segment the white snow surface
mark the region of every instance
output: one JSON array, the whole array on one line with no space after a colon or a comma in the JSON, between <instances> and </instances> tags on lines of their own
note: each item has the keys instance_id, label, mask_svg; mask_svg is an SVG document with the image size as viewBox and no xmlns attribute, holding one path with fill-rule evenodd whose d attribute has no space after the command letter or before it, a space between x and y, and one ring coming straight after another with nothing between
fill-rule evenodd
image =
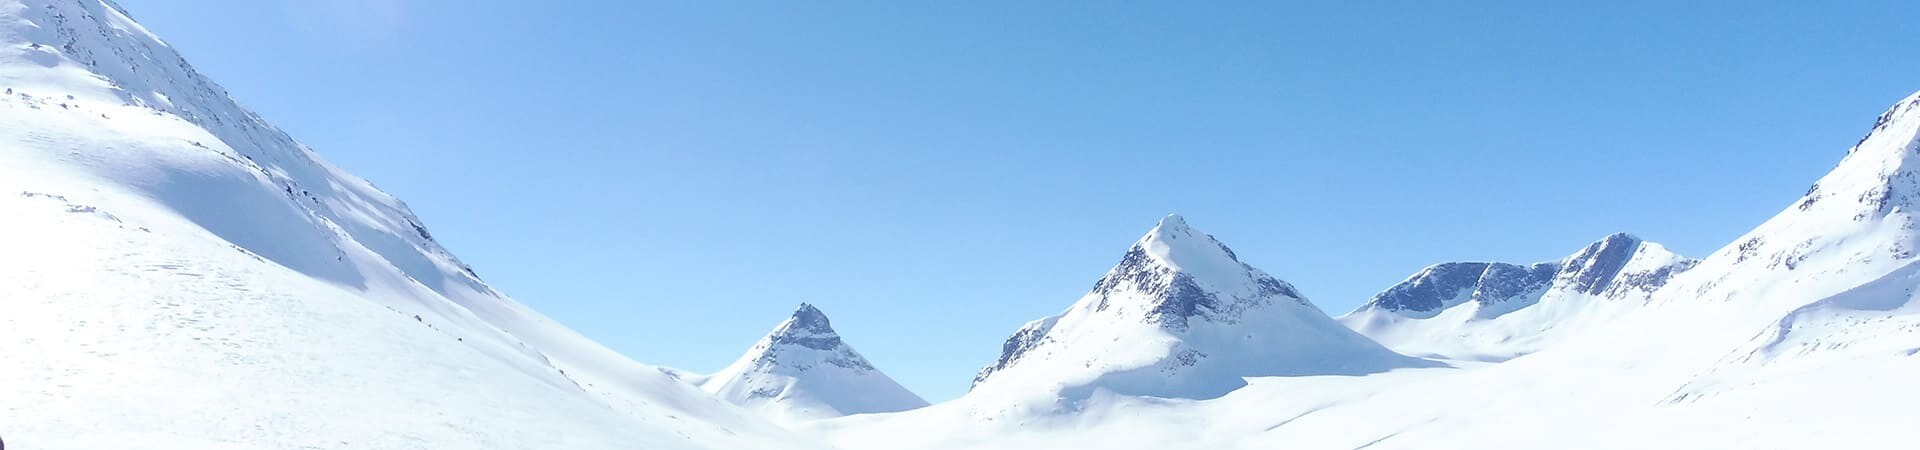
<instances>
[{"instance_id":1,"label":"white snow surface","mask_svg":"<svg viewBox=\"0 0 1920 450\"><path fill-rule=\"evenodd\" d=\"M792 315L780 323L736 361L720 371L702 379L688 378L722 399L761 413L781 424L856 414L904 411L928 406L927 402L887 376L845 342L832 327L826 315L814 306L803 303Z\"/></svg>"},{"instance_id":2,"label":"white snow surface","mask_svg":"<svg viewBox=\"0 0 1920 450\"><path fill-rule=\"evenodd\" d=\"M649 366L620 355L498 293L437 243L404 203L332 165L234 101L117 6L102 0L0 0L0 214L0 356L0 433L13 448L801 448L815 445Z\"/></svg>"},{"instance_id":3,"label":"white snow surface","mask_svg":"<svg viewBox=\"0 0 1920 450\"><path fill-rule=\"evenodd\" d=\"M1559 261L1519 265L1495 263L1455 263L1432 265L1338 319L1349 327L1397 351L1419 356L1476 361L1500 361L1542 350L1567 337L1580 335L1645 305L1650 295L1674 276L1689 270L1698 262L1673 253L1661 245L1624 234L1615 234L1586 246L1582 250ZM1436 285L1425 295L1445 294L1449 287L1455 291L1435 307L1421 308L1390 304L1393 294L1424 283ZM1441 269L1460 264L1486 268L1478 273L1447 274ZM1473 276L1461 282L1441 278L1460 275Z\"/></svg>"},{"instance_id":4,"label":"white snow surface","mask_svg":"<svg viewBox=\"0 0 1920 450\"><path fill-rule=\"evenodd\" d=\"M1616 449L1620 448L1909 449L1913 406L1920 403L1920 315L1912 210L1917 204L1916 158L1920 158L1920 94L1899 101L1810 193L1755 229L1643 294L1605 288L1597 295L1564 298L1565 311L1553 311L1548 293L1492 318L1516 318L1513 328L1468 330L1539 340L1500 358L1452 362L1450 367L1408 368L1357 376L1301 375L1250 377L1246 385L1216 398L1197 399L1097 391L1067 411L1013 411L979 414L993 399L974 394L919 410L822 420L800 426L846 449L1153 448L1446 449ZM1437 329L1472 323L1470 298L1453 295L1438 314L1399 315L1397 320L1428 321ZM1641 246L1622 272L1678 263L1679 257ZM1467 351L1496 341L1434 343ZM1464 337L1432 333L1427 338L1443 341Z\"/></svg>"},{"instance_id":5,"label":"white snow surface","mask_svg":"<svg viewBox=\"0 0 1920 450\"><path fill-rule=\"evenodd\" d=\"M1179 215L1168 216L1132 245L1124 258L1093 289L1063 313L1026 324L1007 341L1000 360L982 370L969 397L980 415L989 417L1019 411L1053 413L1077 410L1081 402L1104 392L1174 398L1216 398L1244 385L1244 377L1288 375L1361 375L1405 367L1434 366L1432 362L1396 354L1338 324L1304 298L1290 285L1244 263L1218 240L1189 226Z\"/></svg>"},{"instance_id":6,"label":"white snow surface","mask_svg":"<svg viewBox=\"0 0 1920 450\"><path fill-rule=\"evenodd\" d=\"M1695 264L1638 240L1619 272L1567 259L1549 284L1581 296L1516 290L1487 303L1455 292L1430 315L1381 310L1359 327L1405 351L1457 359L1444 364L1392 352L1328 317L1288 285L1246 265L1217 241L1171 216L1142 238L1091 292L1060 314L1022 326L963 398L922 408L837 416L863 410L830 402L872 388L816 388L806 382L757 384L756 371L727 369L724 377L680 377L619 355L499 294L436 242L401 201L338 169L234 102L155 36L105 0L0 0L0 300L0 432L13 449L144 448L821 448L814 437L848 450L1052 448L1440 449L1625 448L1859 449L1908 448L1920 376L1920 275L1913 210L1920 202L1920 93L1894 104L1826 176L1782 212ZM780 385L836 412L781 415L789 430L701 391L695 381L727 394ZM1664 283L1590 284L1584 273L1648 273L1688 265ZM798 362L852 361L832 352L802 354ZM1626 248L1609 238L1581 252Z\"/></svg>"}]
</instances>

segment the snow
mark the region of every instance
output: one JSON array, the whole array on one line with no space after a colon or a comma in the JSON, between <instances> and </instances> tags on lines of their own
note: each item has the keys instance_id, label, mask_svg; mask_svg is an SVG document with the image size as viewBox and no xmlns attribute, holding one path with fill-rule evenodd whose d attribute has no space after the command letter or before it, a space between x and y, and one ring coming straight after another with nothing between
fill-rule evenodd
<instances>
[{"instance_id":1,"label":"snow","mask_svg":"<svg viewBox=\"0 0 1920 450\"><path fill-rule=\"evenodd\" d=\"M1905 448L1919 390L1910 386L1920 371L1920 270L1914 262L1911 212L1920 191L1913 162L1920 153L1920 93L1894 106L1815 188L1770 220L1702 260L1694 261L1630 236L1610 236L1549 267L1555 271L1534 289L1504 289L1486 301L1459 292L1485 290L1486 268L1465 282L1433 282L1431 308L1405 312L1374 303L1342 318L1397 349L1452 359L1446 367L1401 368L1356 376L1298 374L1255 376L1221 396L1200 398L1098 391L1063 411L983 410L999 400L979 392L920 410L815 421L798 426L847 449L1180 448L1480 449L1485 448ZM1047 336L1083 310L1079 304L1068 313L1029 325L1008 347L1032 349ZM1527 266L1506 265L1496 279L1520 279ZM1440 271L1426 271L1408 280L1416 284Z\"/></svg>"},{"instance_id":2,"label":"snow","mask_svg":"<svg viewBox=\"0 0 1920 450\"><path fill-rule=\"evenodd\" d=\"M1291 286L1243 263L1221 242L1188 226L1177 214L1164 219L1131 246L1126 255L1093 289L1061 314L1029 323L1009 339L1001 360L982 370L969 397L979 415L990 416L1028 412L1065 413L1080 409L1080 403L1104 393L1198 399L1218 397L1245 385L1244 377L1286 375L1360 375L1398 368L1432 366L1438 364L1393 353L1336 323L1305 299Z\"/></svg>"},{"instance_id":3,"label":"snow","mask_svg":"<svg viewBox=\"0 0 1920 450\"><path fill-rule=\"evenodd\" d=\"M1454 360L1501 361L1542 350L1566 338L1606 324L1645 305L1650 294L1698 263L1667 250L1664 246L1622 233L1605 237L1558 261L1528 264L1456 262L1433 265L1380 294L1338 320L1391 349L1408 354Z\"/></svg>"},{"instance_id":4,"label":"snow","mask_svg":"<svg viewBox=\"0 0 1920 450\"><path fill-rule=\"evenodd\" d=\"M804 448L815 445L649 366L620 355L521 305L490 287L436 241L401 201L338 169L243 107L116 7L100 0L0 0L0 212L0 322L0 352L9 358L0 372L0 431L17 448L230 448Z\"/></svg>"},{"instance_id":5,"label":"snow","mask_svg":"<svg viewBox=\"0 0 1920 450\"><path fill-rule=\"evenodd\" d=\"M758 412L781 424L858 414L904 411L927 406L927 402L882 373L843 340L833 329L825 314L812 305L804 304L746 352L742 357L719 372L699 379L687 378L722 399Z\"/></svg>"},{"instance_id":6,"label":"snow","mask_svg":"<svg viewBox=\"0 0 1920 450\"><path fill-rule=\"evenodd\" d=\"M0 0L0 275L0 431L14 448L588 448L711 449L807 448L882 449L1056 448L1406 448L1904 448L1920 396L1920 308L1914 208L1920 200L1920 93L1895 103L1825 177L1774 217L1697 262L1630 235L1610 235L1562 260L1528 265L1473 262L1433 266L1336 322L1286 283L1246 264L1218 240L1173 215L1160 220L1091 290L1061 313L1023 325L961 398L928 407L854 351L816 308L804 305L731 366L708 377L637 363L523 306L486 283L437 242L403 202L340 170L234 101L155 36L105 0Z\"/></svg>"}]
</instances>

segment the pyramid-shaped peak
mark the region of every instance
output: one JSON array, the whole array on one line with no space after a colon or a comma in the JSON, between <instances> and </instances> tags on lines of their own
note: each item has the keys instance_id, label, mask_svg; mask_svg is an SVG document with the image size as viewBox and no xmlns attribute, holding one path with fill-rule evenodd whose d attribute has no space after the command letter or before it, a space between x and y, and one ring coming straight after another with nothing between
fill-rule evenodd
<instances>
[{"instance_id":1,"label":"pyramid-shaped peak","mask_svg":"<svg viewBox=\"0 0 1920 450\"><path fill-rule=\"evenodd\" d=\"M1184 217L1178 214L1169 214L1162 218L1155 228L1163 230L1189 232L1188 225Z\"/></svg>"},{"instance_id":2,"label":"pyramid-shaped peak","mask_svg":"<svg viewBox=\"0 0 1920 450\"><path fill-rule=\"evenodd\" d=\"M1392 353L1333 321L1289 284L1242 262L1216 238L1192 228L1182 216L1169 214L1130 247L1128 253L1095 284L1094 288L1062 313L1027 323L1003 344L1001 357L981 370L975 379L975 391L990 397L1016 391L1053 392L1069 399L1102 388L1119 394L1185 398L1212 398L1245 384L1244 377L1319 374L1357 374L1422 364L1417 360Z\"/></svg>"},{"instance_id":3,"label":"pyramid-shaped peak","mask_svg":"<svg viewBox=\"0 0 1920 450\"><path fill-rule=\"evenodd\" d=\"M883 374L834 332L825 314L811 304L801 303L789 317L733 364L699 382L701 388L729 402L763 412L780 422L800 418L824 418L851 414L898 411L927 406L926 402Z\"/></svg>"},{"instance_id":4,"label":"pyramid-shaped peak","mask_svg":"<svg viewBox=\"0 0 1920 450\"><path fill-rule=\"evenodd\" d=\"M802 303L789 317L774 328L768 335L769 347L776 345L796 345L818 350L831 350L844 344L833 329L829 319L822 311L808 303Z\"/></svg>"},{"instance_id":5,"label":"pyramid-shaped peak","mask_svg":"<svg viewBox=\"0 0 1920 450\"><path fill-rule=\"evenodd\" d=\"M824 313L816 307L808 303L801 303L787 320L788 329L829 333L833 332L830 321Z\"/></svg>"},{"instance_id":6,"label":"pyramid-shaped peak","mask_svg":"<svg viewBox=\"0 0 1920 450\"><path fill-rule=\"evenodd\" d=\"M1185 218L1177 214L1169 214L1163 218L1141 238L1141 241L1178 240L1189 238L1199 238L1203 240L1212 240L1210 236L1191 227Z\"/></svg>"},{"instance_id":7,"label":"pyramid-shaped peak","mask_svg":"<svg viewBox=\"0 0 1920 450\"><path fill-rule=\"evenodd\" d=\"M1176 271L1186 271L1216 269L1236 269L1242 265L1236 254L1224 244L1208 234L1192 227L1185 218L1177 214L1170 214L1162 219L1136 242L1123 265L1141 258L1163 264Z\"/></svg>"}]
</instances>

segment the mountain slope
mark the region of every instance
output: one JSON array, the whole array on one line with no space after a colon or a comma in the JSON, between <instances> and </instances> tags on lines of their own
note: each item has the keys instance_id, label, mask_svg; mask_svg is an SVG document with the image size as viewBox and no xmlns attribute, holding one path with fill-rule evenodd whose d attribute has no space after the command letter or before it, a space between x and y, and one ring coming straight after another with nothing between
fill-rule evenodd
<instances>
[{"instance_id":1,"label":"mountain slope","mask_svg":"<svg viewBox=\"0 0 1920 450\"><path fill-rule=\"evenodd\" d=\"M779 324L735 362L698 383L703 389L725 400L762 413L781 423L858 414L902 411L928 406L927 402L882 373L844 341L833 329L826 315L811 305L803 303L790 317Z\"/></svg>"},{"instance_id":2,"label":"mountain slope","mask_svg":"<svg viewBox=\"0 0 1920 450\"><path fill-rule=\"evenodd\" d=\"M1061 314L1027 324L1006 341L1001 358L978 374L971 397L1055 393L1070 403L1100 390L1129 395L1183 398L1215 398L1245 384L1242 377L1285 375L1357 375L1404 367L1431 365L1426 361L1396 354L1338 324L1309 302L1290 285L1244 263L1217 239L1193 229L1178 215L1168 216L1132 245L1122 260L1097 282L1093 289ZM1043 400L1027 404L1043 409L1057 407Z\"/></svg>"},{"instance_id":3,"label":"mountain slope","mask_svg":"<svg viewBox=\"0 0 1920 450\"><path fill-rule=\"evenodd\" d=\"M1454 368L1398 370L1355 377L1259 377L1221 397L1198 400L1099 394L1077 404L1073 414L1012 416L970 412L969 398L906 413L840 418L811 425L847 449L1140 448L1518 449L1523 448L1905 448L1919 390L1911 387L1920 370L1920 310L1913 299L1920 286L1910 217L1920 186L1913 169L1920 152L1920 93L1881 115L1872 132L1808 193L1771 219L1643 295L1653 278L1619 276L1681 260L1655 251L1611 270L1609 264L1568 264L1576 275L1554 282L1587 297L1576 303L1632 305L1581 313L1582 325L1528 355L1492 363L1461 362ZM1420 322L1478 308L1464 289L1478 289L1474 264L1426 271L1374 310L1399 315L1394 309L1452 307L1399 316ZM1530 306L1496 316L1499 321L1550 305L1544 296ZM1607 256L1609 243L1580 253Z\"/></svg>"},{"instance_id":4,"label":"mountain slope","mask_svg":"<svg viewBox=\"0 0 1920 450\"><path fill-rule=\"evenodd\" d=\"M1736 391L1738 387L1875 361L1909 359L1920 352L1920 314L1911 298L1920 287L1914 250L1920 243L1915 214L1920 201L1920 94L1916 93L1898 102L1878 117L1870 133L1853 146L1833 171L1819 179L1800 200L1702 263L1697 277L1690 277L1664 300L1674 302L1693 300L1739 304L1738 320L1762 324L1745 344L1724 353L1720 362L1674 394L1672 400L1691 402ZM1859 377L1858 373L1837 372L1838 376Z\"/></svg>"},{"instance_id":5,"label":"mountain slope","mask_svg":"<svg viewBox=\"0 0 1920 450\"><path fill-rule=\"evenodd\" d=\"M1650 294L1698 263L1655 244L1627 234L1614 234L1595 242L1563 260L1522 265L1494 262L1456 262L1433 265L1380 293L1355 310L1338 318L1342 323L1395 350L1411 354L1470 360L1503 360L1541 350L1559 340L1645 304Z\"/></svg>"},{"instance_id":6,"label":"mountain slope","mask_svg":"<svg viewBox=\"0 0 1920 450\"><path fill-rule=\"evenodd\" d=\"M776 427L587 339L495 291L437 242L404 203L330 164L233 100L117 6L100 0L0 0L0 188L9 220L0 222L14 250L0 256L14 279L0 287L0 316L9 322L0 339L13 357L0 398L10 444L41 448L116 448L134 441L181 448L337 446L468 448L555 447L749 448L796 440ZM142 396L89 395L80 382L145 384L157 391L199 394L134 405ZM221 420L181 421L160 406L204 412ZM48 351L52 341L95 351ZM471 392L498 393L498 400L475 399Z\"/></svg>"}]
</instances>

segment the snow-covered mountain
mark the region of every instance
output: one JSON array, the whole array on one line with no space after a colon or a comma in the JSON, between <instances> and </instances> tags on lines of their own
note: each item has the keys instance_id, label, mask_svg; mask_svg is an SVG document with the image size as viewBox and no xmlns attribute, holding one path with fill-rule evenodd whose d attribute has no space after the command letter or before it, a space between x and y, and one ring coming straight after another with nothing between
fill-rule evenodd
<instances>
[{"instance_id":1,"label":"snow-covered mountain","mask_svg":"<svg viewBox=\"0 0 1920 450\"><path fill-rule=\"evenodd\" d=\"M1805 195L1778 214L1702 262L1694 275L1675 283L1659 300L1670 302L1698 301L1741 305L1726 320L1765 324L1742 345L1730 351L1707 373L1676 392L1672 400L1692 402L1721 395L1736 395L1740 387L1815 374L1850 380L1901 372L1885 368L1887 358L1911 360L1920 352L1920 303L1913 301L1920 284L1915 249L1920 247L1916 208L1920 208L1920 92L1892 105L1877 118L1870 132L1849 150L1836 168L1813 184Z\"/></svg>"},{"instance_id":2,"label":"snow-covered mountain","mask_svg":"<svg viewBox=\"0 0 1920 450\"><path fill-rule=\"evenodd\" d=\"M0 356L0 422L9 444L23 448L605 448L757 448L807 446L807 441L555 323L495 290L438 243L402 201L337 168L233 100L170 47L108 0L0 0L0 212Z\"/></svg>"},{"instance_id":3,"label":"snow-covered mountain","mask_svg":"<svg viewBox=\"0 0 1920 450\"><path fill-rule=\"evenodd\" d=\"M1293 286L1250 266L1215 238L1190 227L1179 215L1169 215L1134 243L1119 263L1109 270L1087 294L1061 314L1028 323L1005 342L1001 357L976 375L972 396L1005 396L1056 395L1070 404L1101 390L1120 394L1181 398L1216 398L1244 385L1243 377L1294 375L1360 375L1404 367L1426 366L1432 363L1392 352L1337 323L1303 297ZM1027 405L1031 408L1061 407L1041 400Z\"/></svg>"},{"instance_id":4,"label":"snow-covered mountain","mask_svg":"<svg viewBox=\"0 0 1920 450\"><path fill-rule=\"evenodd\" d=\"M729 367L702 379L690 379L707 391L725 400L762 413L782 423L857 414L903 411L928 406L927 402L881 372L843 340L833 329L827 316L813 305L803 304Z\"/></svg>"},{"instance_id":5,"label":"snow-covered mountain","mask_svg":"<svg viewBox=\"0 0 1920 450\"><path fill-rule=\"evenodd\" d=\"M848 449L1133 448L1517 449L1522 448L1904 448L1920 390L1910 387L1920 368L1920 276L1913 212L1920 199L1920 93L1888 109L1834 170L1781 213L1696 263L1629 236L1610 236L1563 261L1530 265L1459 263L1437 265L1388 290L1348 320L1389 329L1411 330L1402 347L1424 337L1443 350L1516 348L1526 356L1457 362L1455 367L1402 369L1353 377L1277 376L1247 378L1247 384L1216 398L1193 400L1115 394L1091 396L1069 414L978 414L983 400L972 394L952 402L904 413L832 419L807 426ZM1499 342L1500 335L1531 343ZM1050 330L1045 320L1030 329Z\"/></svg>"},{"instance_id":6,"label":"snow-covered mountain","mask_svg":"<svg viewBox=\"0 0 1920 450\"><path fill-rule=\"evenodd\" d=\"M1432 265L1378 294L1338 320L1394 350L1410 354L1472 360L1502 360L1537 351L1566 336L1647 303L1649 295L1699 262L1673 253L1662 246L1624 233L1606 237L1561 260L1521 265L1498 262L1451 262Z\"/></svg>"},{"instance_id":7,"label":"snow-covered mountain","mask_svg":"<svg viewBox=\"0 0 1920 450\"><path fill-rule=\"evenodd\" d=\"M847 449L1119 448L1904 448L1920 396L1920 269L1914 208L1920 207L1920 93L1888 109L1828 175L1771 219L1696 263L1629 235L1610 236L1561 261L1531 264L1447 263L1425 269L1345 318L1347 323L1403 351L1477 360L1444 365L1394 352L1326 316L1290 285L1249 266L1218 241L1171 215L1142 237L1091 291L1062 313L1022 326L958 400L926 407L841 342L819 311L804 306L733 366L712 377L680 377L620 355L500 294L439 244L404 203L335 167L246 109L108 0L0 0L0 372L0 432L15 448L813 448L816 433ZM797 434L701 389L781 417Z\"/></svg>"}]
</instances>

